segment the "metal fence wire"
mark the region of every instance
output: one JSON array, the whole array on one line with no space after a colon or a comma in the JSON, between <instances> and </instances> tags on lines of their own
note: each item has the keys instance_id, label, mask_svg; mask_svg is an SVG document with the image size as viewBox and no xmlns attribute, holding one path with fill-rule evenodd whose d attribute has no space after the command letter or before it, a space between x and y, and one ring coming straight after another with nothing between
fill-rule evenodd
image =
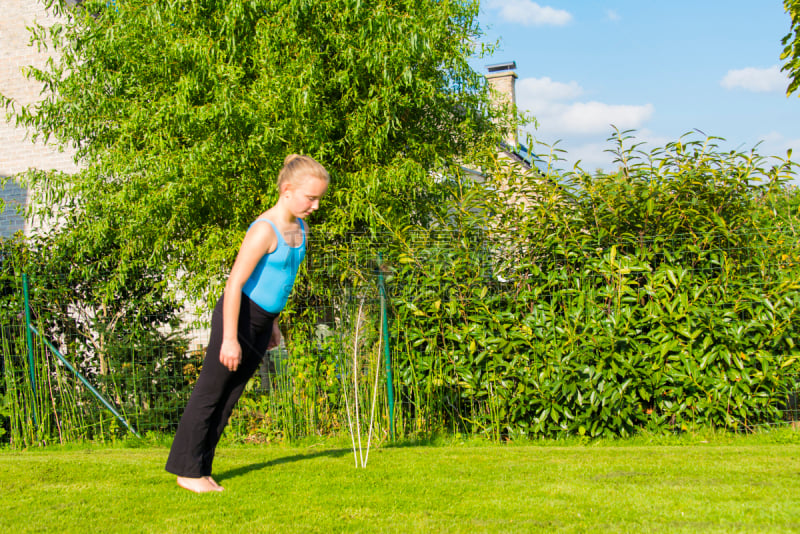
<instances>
[{"instance_id":1,"label":"metal fence wire","mask_svg":"<svg viewBox=\"0 0 800 534\"><path fill-rule=\"evenodd\" d=\"M575 351L571 357L604 358L602 351L620 349L595 346L590 333L570 339L553 321L577 312L582 328L653 308L645 282L627 282L601 271L611 249L634 270L646 264L651 271L674 259L662 254L638 254L647 240L588 248L582 254L564 255L557 250L527 261L526 269L499 269L498 247L449 232L432 232L408 236L400 245L393 236L358 235L320 248L324 251L309 258L307 271L325 274L312 284L300 282L281 321L286 336L281 346L268 352L231 418L225 439L268 442L314 435L346 434L357 391L359 413L366 418L372 409L374 376L380 376L376 404L376 439L436 430L494 431L498 437L526 389L521 386L523 373L535 387L555 352ZM26 322L22 273L7 271L0 302L1 440L14 446L81 440L109 440L126 434L173 434L200 371L208 339L209 312L181 303L166 303L148 315L125 306L96 308L66 279L30 278L30 323L37 334L30 337ZM776 264L758 274L756 262L743 266L747 276L723 283L741 283L739 300L719 299L713 313L746 315L756 298L787 282L773 276L800 263L798 240L787 234L785 243L764 256ZM757 252L721 248L704 254L715 261L684 262L683 276L711 276L730 268L724 259ZM766 417L754 422L766 424L800 419L795 393L773 402L781 417ZM531 429L545 417L537 402L555 402L532 394L526 417ZM482 307L506 319L470 318L470 307ZM505 398L492 397L499 386L511 391ZM786 349L783 361L791 369L793 350ZM729 421L740 418L730 407ZM499 363L487 368L486 357ZM703 321L701 315L687 320Z\"/></svg>"},{"instance_id":2,"label":"metal fence wire","mask_svg":"<svg viewBox=\"0 0 800 534\"><path fill-rule=\"evenodd\" d=\"M24 275L9 281L0 341L0 368L3 378L0 389L6 408L2 414L2 440L17 445L42 443L114 439L124 434L173 433L202 367L209 338L210 313L192 305L175 311L175 316L141 316L119 320L116 331L105 329L98 311L72 302L65 306L54 305L58 288L68 286L67 280L48 281L47 288L32 280L30 295L30 329L25 319L25 303L28 292ZM347 432L346 396L360 399L359 413L369 414L371 378L380 370L381 384L376 432L386 440L390 433L393 414L389 398L391 369L386 367L384 346L386 307L379 274L365 270L367 281L338 288L336 295L328 294L330 304L307 307L301 311L310 324L295 321L278 347L267 352L232 416L226 436L232 439L270 441L324 433ZM66 320L58 313L68 308Z\"/></svg>"}]
</instances>

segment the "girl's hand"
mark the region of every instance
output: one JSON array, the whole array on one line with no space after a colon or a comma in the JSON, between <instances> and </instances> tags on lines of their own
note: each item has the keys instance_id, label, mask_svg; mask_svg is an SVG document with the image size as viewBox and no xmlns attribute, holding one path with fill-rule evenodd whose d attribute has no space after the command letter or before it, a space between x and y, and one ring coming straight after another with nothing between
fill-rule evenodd
<instances>
[{"instance_id":1,"label":"girl's hand","mask_svg":"<svg viewBox=\"0 0 800 534\"><path fill-rule=\"evenodd\" d=\"M241 361L241 348L237 340L223 340L220 351L220 362L231 372L235 372L237 369Z\"/></svg>"},{"instance_id":2,"label":"girl's hand","mask_svg":"<svg viewBox=\"0 0 800 534\"><path fill-rule=\"evenodd\" d=\"M270 350L274 348L279 346L281 341L282 336L277 320L273 321L273 325L271 337L266 350Z\"/></svg>"}]
</instances>

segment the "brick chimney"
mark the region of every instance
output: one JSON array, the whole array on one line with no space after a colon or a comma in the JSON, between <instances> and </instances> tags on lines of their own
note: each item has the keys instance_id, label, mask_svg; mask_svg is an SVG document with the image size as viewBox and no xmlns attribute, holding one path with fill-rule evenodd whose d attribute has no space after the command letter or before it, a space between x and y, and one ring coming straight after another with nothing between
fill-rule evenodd
<instances>
[{"instance_id":1,"label":"brick chimney","mask_svg":"<svg viewBox=\"0 0 800 534\"><path fill-rule=\"evenodd\" d=\"M516 67L515 61L500 63L487 66L488 73L486 78L490 86L495 93L496 103L503 105L510 105L514 110L516 106L515 83L518 76L515 71ZM512 146L516 146L518 141L516 131L509 133L509 137L505 141Z\"/></svg>"}]
</instances>

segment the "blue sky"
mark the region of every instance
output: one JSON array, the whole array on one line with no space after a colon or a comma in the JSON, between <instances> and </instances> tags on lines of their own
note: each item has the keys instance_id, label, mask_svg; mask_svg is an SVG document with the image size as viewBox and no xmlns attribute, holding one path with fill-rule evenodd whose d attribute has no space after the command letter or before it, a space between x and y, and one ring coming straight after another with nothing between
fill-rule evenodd
<instances>
[{"instance_id":1,"label":"blue sky","mask_svg":"<svg viewBox=\"0 0 800 534\"><path fill-rule=\"evenodd\" d=\"M780 69L781 38L789 31L790 20L781 0L571 0L482 0L479 18L487 42L499 41L499 48L492 57L475 60L474 67L484 73L486 65L513 60L517 65L517 105L536 117L540 126L531 132L536 139L568 150L562 167L570 167L579 159L584 170L612 169L612 156L606 153L613 124L622 129L636 129L636 139L655 149L697 128L708 135L726 138L723 148L747 151L761 141L758 152L765 156L786 156L786 150L793 147L795 161L800 160L800 98L784 94L788 81Z\"/></svg>"}]
</instances>

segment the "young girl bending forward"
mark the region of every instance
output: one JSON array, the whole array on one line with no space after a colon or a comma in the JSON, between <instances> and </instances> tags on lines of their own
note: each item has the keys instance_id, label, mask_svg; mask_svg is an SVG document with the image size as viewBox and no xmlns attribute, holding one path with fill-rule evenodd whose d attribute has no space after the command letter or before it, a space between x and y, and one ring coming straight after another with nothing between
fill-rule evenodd
<instances>
[{"instance_id":1,"label":"young girl bending forward","mask_svg":"<svg viewBox=\"0 0 800 534\"><path fill-rule=\"evenodd\" d=\"M224 293L217 303L212 316L211 336L202 369L178 427L165 469L176 475L179 486L198 493L224 490L211 477L215 449L235 405L266 351L279 344L281 336L276 319L288 299L299 266L305 255L308 229L303 219L317 209L329 183L329 176L325 168L309 156L291 155L286 158L278 179L279 198L275 205L260 215L248 229L224 289Z\"/></svg>"}]
</instances>

